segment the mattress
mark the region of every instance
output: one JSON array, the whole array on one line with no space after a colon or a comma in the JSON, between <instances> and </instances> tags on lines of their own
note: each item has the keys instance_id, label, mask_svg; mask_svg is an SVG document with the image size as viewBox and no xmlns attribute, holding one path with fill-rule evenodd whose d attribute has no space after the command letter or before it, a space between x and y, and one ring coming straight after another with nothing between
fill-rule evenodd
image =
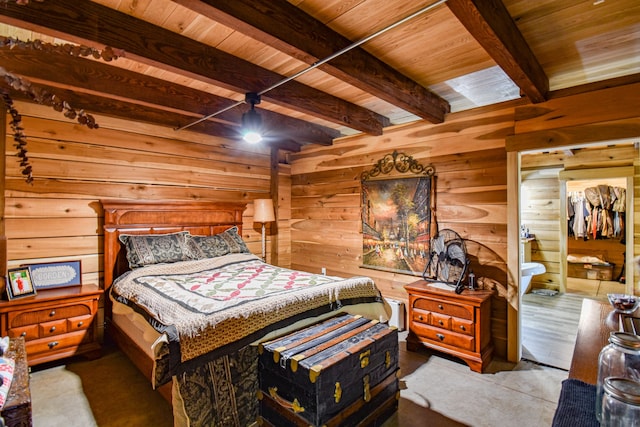
<instances>
[{"instance_id":1,"label":"mattress","mask_svg":"<svg viewBox=\"0 0 640 427\"><path fill-rule=\"evenodd\" d=\"M167 342L166 336L155 330L143 317L128 306L117 302L112 299L112 322L125 334L140 347L151 360L154 360L156 357L154 349L159 347L160 343Z\"/></svg>"}]
</instances>

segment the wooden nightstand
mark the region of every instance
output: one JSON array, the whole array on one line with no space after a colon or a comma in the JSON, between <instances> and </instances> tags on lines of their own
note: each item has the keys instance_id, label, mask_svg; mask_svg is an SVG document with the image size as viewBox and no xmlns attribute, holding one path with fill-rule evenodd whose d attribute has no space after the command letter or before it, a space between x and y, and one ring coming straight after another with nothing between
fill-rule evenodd
<instances>
[{"instance_id":1,"label":"wooden nightstand","mask_svg":"<svg viewBox=\"0 0 640 427\"><path fill-rule=\"evenodd\" d=\"M460 294L430 286L423 279L405 286L409 296L408 312L409 322L409 333L407 339L407 350L416 351L422 345L463 359L473 371L481 372L486 365L491 359L494 349L491 338L491 297L494 291L484 290L465 290Z\"/></svg>"},{"instance_id":2,"label":"wooden nightstand","mask_svg":"<svg viewBox=\"0 0 640 427\"><path fill-rule=\"evenodd\" d=\"M98 302L103 292L95 285L84 285L71 287L39 290L35 296L16 299L11 301L0 301L0 336L25 337L27 357L29 366L80 354L96 357L100 355L100 345L97 338L97 322Z\"/></svg>"}]
</instances>

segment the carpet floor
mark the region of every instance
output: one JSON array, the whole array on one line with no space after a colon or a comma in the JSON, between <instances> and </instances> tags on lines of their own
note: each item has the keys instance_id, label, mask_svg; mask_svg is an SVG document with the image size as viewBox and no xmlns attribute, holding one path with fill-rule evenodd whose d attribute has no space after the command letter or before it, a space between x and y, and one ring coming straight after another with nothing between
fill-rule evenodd
<instances>
[{"instance_id":1,"label":"carpet floor","mask_svg":"<svg viewBox=\"0 0 640 427\"><path fill-rule=\"evenodd\" d=\"M514 364L493 360L484 374L474 373L460 360L424 349L417 352L406 352L405 332L400 334L401 395L398 412L385 423L383 427L463 426L486 427L514 426L525 427L550 426L560 393L562 380L567 378L567 371L542 366L529 362ZM106 345L101 358L90 361L79 358L67 359L65 364L35 367L31 375L31 386L34 427L122 427L168 427L173 425L170 405L157 393L152 390L144 377L117 348Z\"/></svg>"},{"instance_id":2,"label":"carpet floor","mask_svg":"<svg viewBox=\"0 0 640 427\"><path fill-rule=\"evenodd\" d=\"M45 365L33 367L30 382L32 401L33 427L90 427L94 426L107 427L173 427L173 419L171 407L160 394L151 389L150 383L138 369L117 348L108 345L103 348L103 356L94 360L87 360L81 357L66 359L67 365Z\"/></svg>"}]
</instances>

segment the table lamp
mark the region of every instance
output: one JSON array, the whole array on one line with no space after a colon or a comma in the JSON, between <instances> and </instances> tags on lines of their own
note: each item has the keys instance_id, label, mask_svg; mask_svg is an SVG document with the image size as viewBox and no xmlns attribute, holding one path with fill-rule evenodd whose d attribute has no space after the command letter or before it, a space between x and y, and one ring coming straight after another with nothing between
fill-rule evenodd
<instances>
[{"instance_id":1,"label":"table lamp","mask_svg":"<svg viewBox=\"0 0 640 427\"><path fill-rule=\"evenodd\" d=\"M262 257L263 261L266 261L266 250L265 227L265 222L271 222L275 221L274 207L272 199L255 199L254 202L254 222L262 223Z\"/></svg>"}]
</instances>

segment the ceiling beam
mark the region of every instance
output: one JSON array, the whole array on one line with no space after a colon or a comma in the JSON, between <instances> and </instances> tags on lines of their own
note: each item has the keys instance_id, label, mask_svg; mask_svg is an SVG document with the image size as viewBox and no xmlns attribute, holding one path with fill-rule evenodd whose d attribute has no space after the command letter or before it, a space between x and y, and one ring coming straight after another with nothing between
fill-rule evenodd
<instances>
[{"instance_id":1,"label":"ceiling beam","mask_svg":"<svg viewBox=\"0 0 640 427\"><path fill-rule=\"evenodd\" d=\"M549 89L549 83L548 78L501 0L447 0L446 4L458 19L519 88L533 103L545 102Z\"/></svg>"},{"instance_id":2,"label":"ceiling beam","mask_svg":"<svg viewBox=\"0 0 640 427\"><path fill-rule=\"evenodd\" d=\"M239 0L227 1L205 0L172 0L215 21L271 46L310 65L327 58L351 45L352 41L342 36L294 5L284 0ZM443 123L445 114L451 111L448 102L373 56L360 47L356 47L324 64L319 66L321 70L379 98L434 123Z\"/></svg>"},{"instance_id":3,"label":"ceiling beam","mask_svg":"<svg viewBox=\"0 0 640 427\"><path fill-rule=\"evenodd\" d=\"M15 74L25 77L34 83L39 83L88 94L94 94L136 104L145 105L180 115L180 121L184 123L184 116L192 116L191 121L231 105L234 101L201 91L95 61L63 54L4 47L0 49L0 61L4 68ZM334 138L342 135L336 130L301 120L284 116L261 108L260 113L265 124L292 139L305 143L312 143L322 145L331 145ZM239 106L216 116L210 120L237 126L241 121L242 115L246 108ZM111 115L119 113L117 109Z\"/></svg>"},{"instance_id":4,"label":"ceiling beam","mask_svg":"<svg viewBox=\"0 0 640 427\"><path fill-rule=\"evenodd\" d=\"M194 40L93 2L83 2L80 8L76 0L57 0L44 2L31 2L26 7L10 3L0 7L1 20L10 25L58 37L71 42L89 45L100 49L106 46L124 50L127 57L145 64L166 69L178 74L220 86L239 93L258 92L284 79L283 76ZM295 81L291 81L270 91L262 96L263 100L289 108L373 135L382 135L382 129L390 124L388 118L374 112Z\"/></svg>"}]
</instances>

